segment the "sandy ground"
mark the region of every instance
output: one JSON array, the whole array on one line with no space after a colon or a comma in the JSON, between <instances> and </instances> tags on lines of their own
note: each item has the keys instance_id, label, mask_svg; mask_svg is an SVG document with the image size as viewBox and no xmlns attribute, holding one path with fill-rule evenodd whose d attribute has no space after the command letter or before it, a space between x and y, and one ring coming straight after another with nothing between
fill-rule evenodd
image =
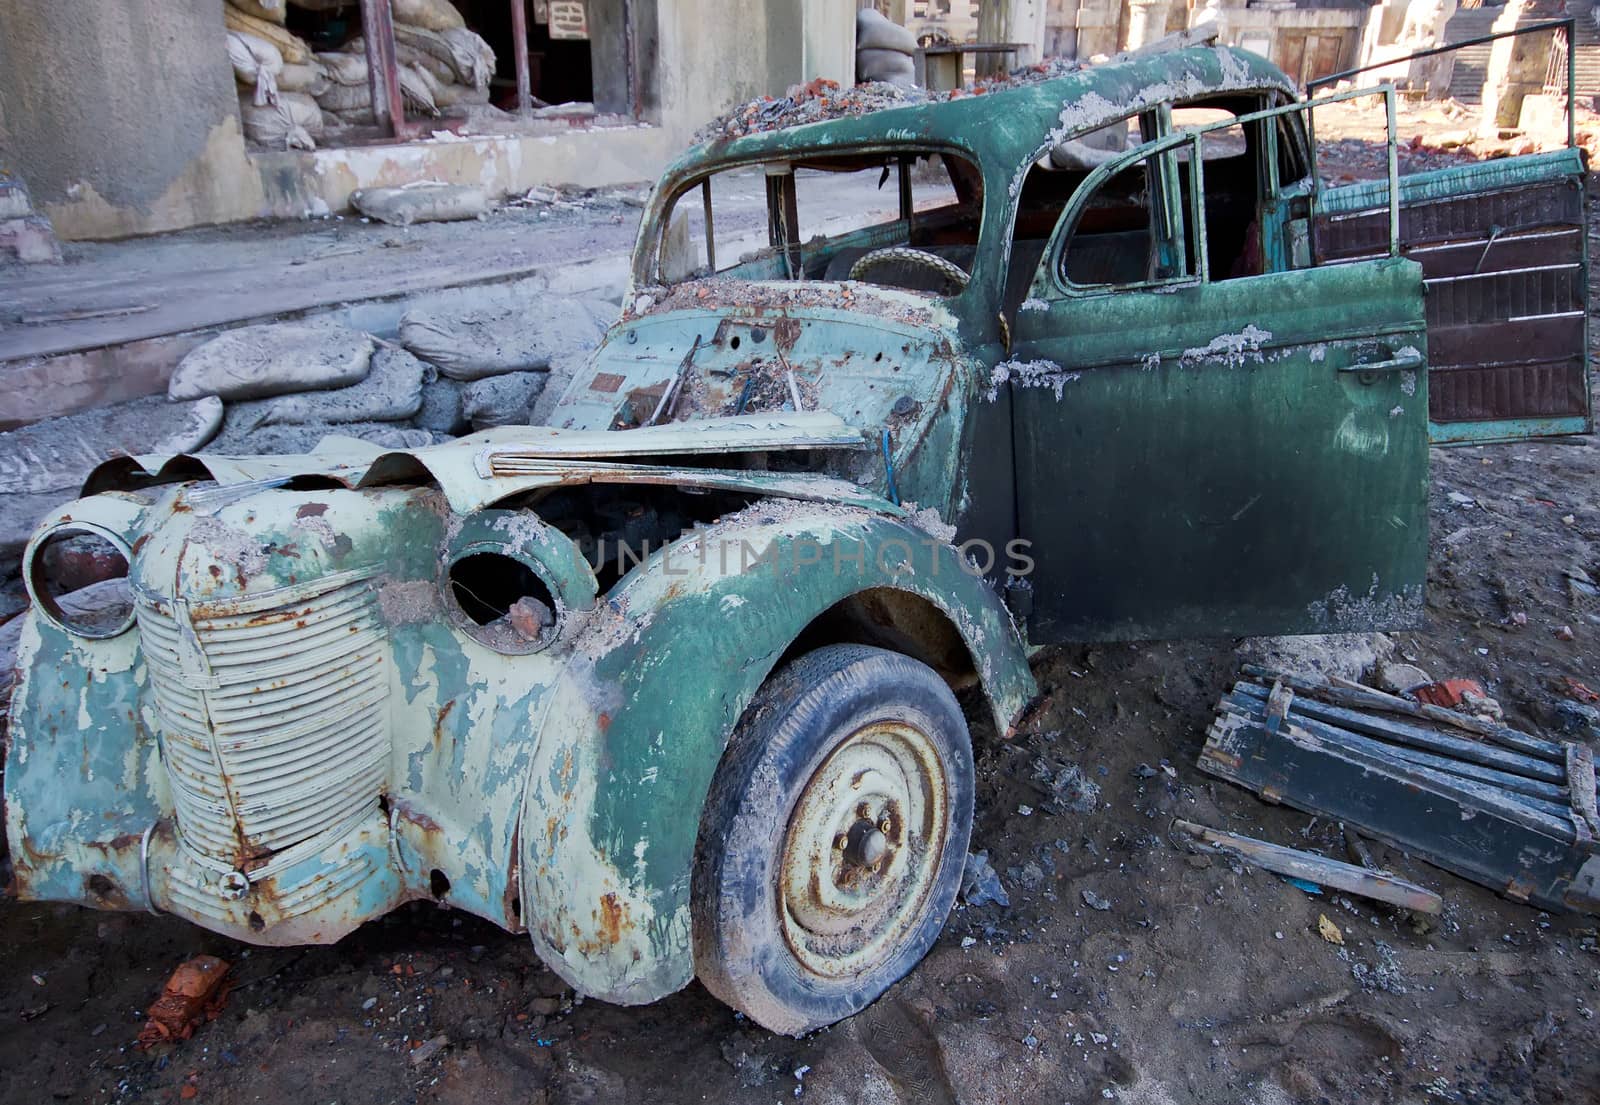
<instances>
[{"instance_id":1,"label":"sandy ground","mask_svg":"<svg viewBox=\"0 0 1600 1105\"><path fill-rule=\"evenodd\" d=\"M1000 741L973 711L980 779L974 848L986 849L1011 895L1010 906L958 907L928 960L864 1015L801 1040L774 1037L743 1022L695 985L654 1006L630 1009L577 1000L536 961L527 941L434 905L412 905L329 948L251 949L170 918L96 913L70 906L0 903L0 1102L267 1102L772 1103L1053 1102L1582 1102L1600 1100L1600 946L1593 917L1544 915L1380 846L1378 862L1444 895L1445 914L1428 922L1342 894L1312 896L1274 876L1190 852L1168 832L1174 816L1342 857L1337 829L1200 774L1193 764L1215 701L1259 642L1211 641L1065 648L1044 653L1035 666L1046 704L1012 742ZM1436 675L1479 678L1521 728L1546 727L1570 677L1600 689L1600 604L1571 584L1570 568L1600 579L1600 448L1592 439L1434 451L1428 622L1422 631L1319 644L1324 656L1354 658L1379 646ZM218 1019L178 1046L142 1052L132 1046L147 1007L178 962L203 951L234 961L238 984ZM1051 814L1034 778L1041 765L1078 764L1102 792L1092 814ZM1317 935L1320 914L1343 927L1343 949Z\"/></svg>"}]
</instances>

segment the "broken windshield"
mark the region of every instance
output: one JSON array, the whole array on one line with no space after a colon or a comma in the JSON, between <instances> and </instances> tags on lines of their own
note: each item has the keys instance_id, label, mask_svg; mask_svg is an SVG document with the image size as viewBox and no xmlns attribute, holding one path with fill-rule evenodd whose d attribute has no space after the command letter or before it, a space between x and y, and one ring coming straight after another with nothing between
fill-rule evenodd
<instances>
[{"instance_id":1,"label":"broken windshield","mask_svg":"<svg viewBox=\"0 0 1600 1105\"><path fill-rule=\"evenodd\" d=\"M981 218L982 187L978 168L964 159L943 151L899 149L800 157L730 168L689 181L667 203L659 225L655 280L668 285L715 275L750 280L854 280L935 295L954 295L964 288L973 270Z\"/></svg>"}]
</instances>

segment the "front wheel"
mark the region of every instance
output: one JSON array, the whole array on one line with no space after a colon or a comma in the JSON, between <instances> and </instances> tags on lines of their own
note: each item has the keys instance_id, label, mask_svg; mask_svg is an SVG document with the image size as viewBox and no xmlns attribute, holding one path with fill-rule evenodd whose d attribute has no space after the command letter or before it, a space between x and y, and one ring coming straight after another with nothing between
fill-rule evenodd
<instances>
[{"instance_id":1,"label":"front wheel","mask_svg":"<svg viewBox=\"0 0 1600 1105\"><path fill-rule=\"evenodd\" d=\"M741 720L713 781L700 828L693 887L694 955L698 977L711 993L772 1031L800 1035L862 1010L921 960L935 940L956 897L972 823L973 771L970 739L963 715L950 690L931 668L903 655L865 646L841 645L821 648L795 660L767 681Z\"/></svg>"}]
</instances>

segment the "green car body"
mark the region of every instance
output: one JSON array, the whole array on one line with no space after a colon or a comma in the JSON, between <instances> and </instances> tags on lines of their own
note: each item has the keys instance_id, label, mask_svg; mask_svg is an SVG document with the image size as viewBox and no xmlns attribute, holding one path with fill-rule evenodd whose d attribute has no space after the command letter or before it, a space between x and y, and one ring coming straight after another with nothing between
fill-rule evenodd
<instances>
[{"instance_id":1,"label":"green car body","mask_svg":"<svg viewBox=\"0 0 1600 1105\"><path fill-rule=\"evenodd\" d=\"M413 452L334 442L312 457L131 457L105 465L29 546L30 580L44 544L65 533L96 534L126 552L133 604L86 635L48 597L26 617L4 769L5 828L20 898L172 913L250 943L330 942L409 899L434 897L531 937L541 958L583 993L626 1004L656 1000L692 979L691 873L705 794L735 725L771 671L804 647L855 640L913 654L958 686L977 686L999 731L1012 727L1036 693L1027 653L1052 640L1363 629L1408 622L1420 612L1426 543L1427 389L1421 268L1398 255L1319 267L1304 250L1308 181L1269 173L1255 193L1260 272L1213 281L1195 235L1180 270L1085 290L1062 279L1058 257L1078 199L1117 169L1086 170L1052 231L1029 240L1037 268L1015 264L1029 169L1065 141L1131 117L1156 149L1147 180L1178 181L1184 136L1161 129L1174 104L1226 98L1238 115L1290 107L1294 87L1262 58L1230 49L1193 48L1089 68L992 94L907 106L706 144L669 169L645 216L623 313L543 428L508 428ZM672 205L710 173L766 164L774 213L783 214L785 163L863 164L932 155L970 163L967 286L949 295L817 277L830 249L772 231L771 248L724 271L664 282L660 262ZM1300 118L1290 109L1257 126L1277 167L1310 163ZM473 612L511 585L538 594L547 621L527 631ZM794 401L754 411L745 396L772 384ZM1571 167L1549 160L1519 172L1556 177Z\"/></svg>"}]
</instances>

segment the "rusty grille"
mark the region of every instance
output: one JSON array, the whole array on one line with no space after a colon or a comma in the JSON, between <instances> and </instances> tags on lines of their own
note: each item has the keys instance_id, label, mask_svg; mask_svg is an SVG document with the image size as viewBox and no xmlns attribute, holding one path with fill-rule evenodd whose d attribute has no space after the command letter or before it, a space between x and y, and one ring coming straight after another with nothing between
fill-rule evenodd
<instances>
[{"instance_id":1,"label":"rusty grille","mask_svg":"<svg viewBox=\"0 0 1600 1105\"><path fill-rule=\"evenodd\" d=\"M182 841L200 858L254 871L297 845L317 843L351 827L372 810L387 781L389 751L385 633L377 615L375 593L366 578L347 575L240 601L193 605L141 595L136 612Z\"/></svg>"}]
</instances>

